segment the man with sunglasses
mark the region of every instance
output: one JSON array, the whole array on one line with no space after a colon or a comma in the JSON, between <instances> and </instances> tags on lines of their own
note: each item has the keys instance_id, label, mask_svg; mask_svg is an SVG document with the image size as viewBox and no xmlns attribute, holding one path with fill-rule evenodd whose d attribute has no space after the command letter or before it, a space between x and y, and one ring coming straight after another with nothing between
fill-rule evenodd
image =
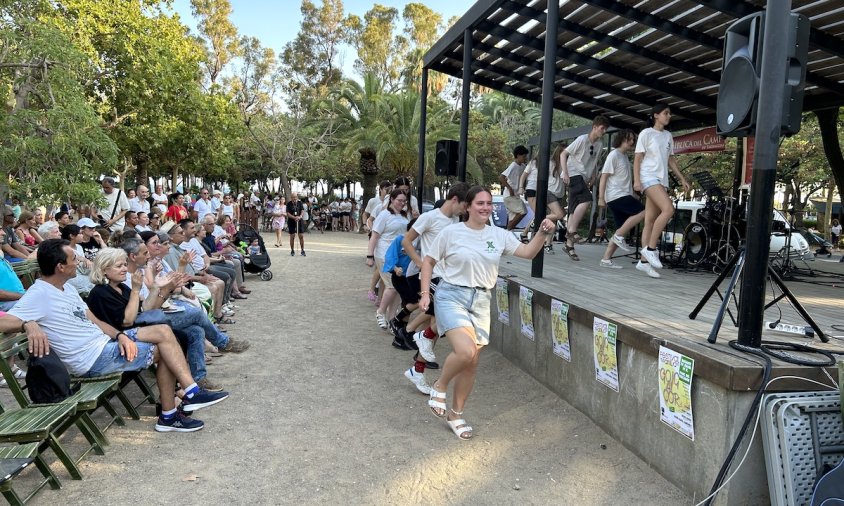
<instances>
[{"instance_id":1,"label":"man with sunglasses","mask_svg":"<svg viewBox=\"0 0 844 506\"><path fill-rule=\"evenodd\" d=\"M588 211L593 199L591 188L595 181L597 163L602 147L602 138L609 127L609 119L601 114L594 118L590 132L577 137L573 142L566 147L560 157L563 183L568 186L568 215L567 228L569 232L566 238L565 250L572 260L580 260L574 251L574 244L586 241L577 234L578 227L581 220Z\"/></svg>"}]
</instances>

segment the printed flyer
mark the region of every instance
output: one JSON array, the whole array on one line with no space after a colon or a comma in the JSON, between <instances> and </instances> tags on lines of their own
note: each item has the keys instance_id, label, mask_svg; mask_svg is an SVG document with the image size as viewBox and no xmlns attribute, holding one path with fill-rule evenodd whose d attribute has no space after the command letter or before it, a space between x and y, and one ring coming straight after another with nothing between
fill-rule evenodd
<instances>
[{"instance_id":1,"label":"printed flyer","mask_svg":"<svg viewBox=\"0 0 844 506\"><path fill-rule=\"evenodd\" d=\"M552 331L552 339L553 353L570 362L571 362L571 353L569 337L567 315L568 317L569 304L553 299L552 298L551 303Z\"/></svg>"},{"instance_id":2,"label":"printed flyer","mask_svg":"<svg viewBox=\"0 0 844 506\"><path fill-rule=\"evenodd\" d=\"M498 278L495 289L496 300L498 311L498 317L499 321L505 324L510 324L509 313L509 302L508 283L506 279Z\"/></svg>"},{"instance_id":3,"label":"printed flyer","mask_svg":"<svg viewBox=\"0 0 844 506\"><path fill-rule=\"evenodd\" d=\"M691 400L691 392L694 364L694 360L667 348L660 346L658 361L659 369L658 374L660 398L660 415L661 421L688 438L694 441L694 430Z\"/></svg>"},{"instance_id":4,"label":"printed flyer","mask_svg":"<svg viewBox=\"0 0 844 506\"><path fill-rule=\"evenodd\" d=\"M535 335L532 314L532 298L533 294L532 290L522 286L520 287L519 302L521 321L521 334L532 340L535 340Z\"/></svg>"},{"instance_id":5,"label":"printed flyer","mask_svg":"<svg viewBox=\"0 0 844 506\"><path fill-rule=\"evenodd\" d=\"M597 381L603 383L617 392L619 391L619 380L617 358L617 348L616 344L617 332L617 326L604 320L595 317L593 325L593 352Z\"/></svg>"}]
</instances>

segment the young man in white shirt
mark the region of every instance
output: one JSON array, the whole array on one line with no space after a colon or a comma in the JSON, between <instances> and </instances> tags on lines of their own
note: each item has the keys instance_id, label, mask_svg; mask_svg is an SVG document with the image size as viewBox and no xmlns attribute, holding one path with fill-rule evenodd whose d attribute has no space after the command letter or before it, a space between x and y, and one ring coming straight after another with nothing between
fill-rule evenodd
<instances>
[{"instance_id":1,"label":"young man in white shirt","mask_svg":"<svg viewBox=\"0 0 844 506\"><path fill-rule=\"evenodd\" d=\"M628 152L635 146L636 136L633 131L625 129L617 132L613 138L613 151L607 156L601 173L598 203L599 207L609 207L613 214L617 228L606 249L599 265L606 268L619 269L623 266L614 263L611 258L618 248L626 252L632 251L623 238L645 218L644 206L633 192L632 185L632 170L628 156Z\"/></svg>"},{"instance_id":2,"label":"young man in white shirt","mask_svg":"<svg viewBox=\"0 0 844 506\"><path fill-rule=\"evenodd\" d=\"M408 282L420 287L419 272L425 257L430 251L439 233L447 226L459 222L459 217L466 212L466 196L470 187L467 183L461 182L455 184L450 188L445 201L441 207L422 214L404 236L401 246L411 259ZM423 376L426 367L434 368L436 358L433 349L438 334L433 330L435 326L435 309L432 303L426 311L422 312L403 328L397 327L396 338L402 340L409 347L412 340L419 352L415 358L414 366L404 372L404 376L412 382L421 393L430 394L430 387ZM430 289L434 292L440 275L439 270L435 267ZM420 250L418 253L412 244L418 239ZM401 311L396 318L402 316Z\"/></svg>"},{"instance_id":3,"label":"young man in white shirt","mask_svg":"<svg viewBox=\"0 0 844 506\"><path fill-rule=\"evenodd\" d=\"M504 196L504 203L508 213L508 217L507 230L511 230L516 227L521 220L526 215L527 211L524 201L520 198L519 186L521 178L526 166L526 162L529 151L525 146L521 145L514 147L513 153L514 161L499 175L499 181L502 187Z\"/></svg>"},{"instance_id":4,"label":"young man in white shirt","mask_svg":"<svg viewBox=\"0 0 844 506\"><path fill-rule=\"evenodd\" d=\"M569 218L567 222L568 233L566 239L565 250L572 260L580 260L574 251L574 244L585 242L577 233L579 223L589 209L593 198L591 189L595 181L595 170L602 147L601 139L609 127L609 121L607 117L600 115L594 118L591 131L578 137L563 150L560 161L562 172L562 180L568 187L568 210Z\"/></svg>"}]
</instances>

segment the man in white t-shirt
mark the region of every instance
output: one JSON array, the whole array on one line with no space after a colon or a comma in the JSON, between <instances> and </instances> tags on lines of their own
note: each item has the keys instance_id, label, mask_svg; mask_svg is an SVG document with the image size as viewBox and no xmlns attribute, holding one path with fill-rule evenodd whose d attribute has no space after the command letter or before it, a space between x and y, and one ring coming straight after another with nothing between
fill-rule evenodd
<instances>
[{"instance_id":1,"label":"man in white t-shirt","mask_svg":"<svg viewBox=\"0 0 844 506\"><path fill-rule=\"evenodd\" d=\"M601 114L594 118L590 132L577 137L574 141L565 148L561 156L562 180L568 187L568 208L567 233L565 249L572 260L580 260L574 251L574 244L585 242L577 233L580 222L589 209L593 199L591 188L595 182L596 168L602 147L601 139L609 127L609 119Z\"/></svg>"},{"instance_id":2,"label":"man in white t-shirt","mask_svg":"<svg viewBox=\"0 0 844 506\"><path fill-rule=\"evenodd\" d=\"M66 239L50 239L41 244L38 251L38 260L41 276L6 315L0 316L0 333L26 332L31 356L39 358L54 351L72 375L94 377L129 371L140 371L155 363L162 411L154 429L163 432L189 432L200 430L205 424L177 412L174 400L177 380L185 392L180 411L187 413L218 403L228 397L228 392L211 393L200 389L192 377L181 348L169 326L157 325L119 330L95 317L75 290L66 283L76 275L78 258Z\"/></svg>"},{"instance_id":3,"label":"man in white t-shirt","mask_svg":"<svg viewBox=\"0 0 844 506\"><path fill-rule=\"evenodd\" d=\"M470 187L466 182L460 182L451 186L441 207L420 215L402 239L402 247L411 260L407 274L409 284L420 287L419 273L425 257L430 251L439 233L447 226L459 222L459 218L466 210L466 196ZM406 327L398 332L396 337L408 344L412 341L419 352L413 367L404 372L405 377L409 379L421 393L430 393L430 386L425 382L424 371L426 367L439 366L435 363L436 357L432 349L439 334L435 331L435 309L433 304L408 323ZM430 288L433 293L440 276L439 269L435 266ZM419 239L419 251L412 245Z\"/></svg>"},{"instance_id":4,"label":"man in white t-shirt","mask_svg":"<svg viewBox=\"0 0 844 506\"><path fill-rule=\"evenodd\" d=\"M210 192L208 188L202 188L200 191L200 197L193 206L193 210L196 214L196 220L201 222L205 217L206 215L210 214L214 215L215 213L210 196Z\"/></svg>"},{"instance_id":5,"label":"man in white t-shirt","mask_svg":"<svg viewBox=\"0 0 844 506\"><path fill-rule=\"evenodd\" d=\"M379 185L379 193L368 201L364 209L361 220L366 230L370 231L374 220L377 215L376 210L379 209L381 204L384 199L392 190L392 182L388 180L383 180Z\"/></svg>"},{"instance_id":6,"label":"man in white t-shirt","mask_svg":"<svg viewBox=\"0 0 844 506\"><path fill-rule=\"evenodd\" d=\"M161 185L155 185L155 192L152 194L153 204L157 206L160 210L163 216L167 212L168 208L168 196L164 191L164 187Z\"/></svg>"},{"instance_id":7,"label":"man in white t-shirt","mask_svg":"<svg viewBox=\"0 0 844 506\"><path fill-rule=\"evenodd\" d=\"M113 178L109 177L104 177L101 183L102 191L106 199L107 203L104 209L99 210L99 214L106 222L105 226L113 232L121 232L125 225L125 214L130 210L129 199L123 191L114 187L115 182Z\"/></svg>"},{"instance_id":8,"label":"man in white t-shirt","mask_svg":"<svg viewBox=\"0 0 844 506\"><path fill-rule=\"evenodd\" d=\"M504 199L504 203L508 213L508 219L507 230L511 230L516 227L521 220L526 215L527 211L524 201L520 197L519 187L520 181L526 165L526 161L529 151L525 146L519 145L513 151L514 161L509 165L507 169L500 174L499 181L503 189Z\"/></svg>"},{"instance_id":9,"label":"man in white t-shirt","mask_svg":"<svg viewBox=\"0 0 844 506\"><path fill-rule=\"evenodd\" d=\"M151 206L148 200L150 195L147 187L143 185L139 185L136 190L137 192L137 196L129 200L130 210L137 213L142 212L149 214Z\"/></svg>"},{"instance_id":10,"label":"man in white t-shirt","mask_svg":"<svg viewBox=\"0 0 844 506\"><path fill-rule=\"evenodd\" d=\"M644 206L632 190L632 175L628 152L635 146L636 136L633 131L625 129L617 132L613 138L613 150L607 157L603 166L600 180L598 205L603 208L608 206L613 213L615 224L617 228L608 245L600 262L601 267L618 269L622 267L612 261L612 256L618 248L626 252L634 250L626 244L624 237L638 225L644 218Z\"/></svg>"}]
</instances>

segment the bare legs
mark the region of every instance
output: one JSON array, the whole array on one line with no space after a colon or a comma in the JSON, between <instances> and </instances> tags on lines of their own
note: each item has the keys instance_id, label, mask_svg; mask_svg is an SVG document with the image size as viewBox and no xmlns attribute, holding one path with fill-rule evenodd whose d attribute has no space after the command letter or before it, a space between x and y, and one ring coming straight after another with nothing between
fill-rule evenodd
<instances>
[{"instance_id":1,"label":"bare legs","mask_svg":"<svg viewBox=\"0 0 844 506\"><path fill-rule=\"evenodd\" d=\"M166 412L175 408L175 389L177 381L184 389L194 383L190 370L183 353L171 329L166 325L154 325L152 326L139 328L137 334L138 340L156 345L154 359L158 364L156 373L162 409Z\"/></svg>"},{"instance_id":2,"label":"bare legs","mask_svg":"<svg viewBox=\"0 0 844 506\"><path fill-rule=\"evenodd\" d=\"M674 207L666 191L665 187L660 184L656 184L647 188L645 191L647 197L645 209L645 224L642 237L642 245L652 249L656 248L659 238L674 213Z\"/></svg>"},{"instance_id":3,"label":"bare legs","mask_svg":"<svg viewBox=\"0 0 844 506\"><path fill-rule=\"evenodd\" d=\"M567 224L568 232L566 238L566 244L569 246L575 246L571 238L576 234L581 220L585 215L591 204L591 202L582 202L575 207L575 209L569 217Z\"/></svg>"},{"instance_id":4,"label":"bare legs","mask_svg":"<svg viewBox=\"0 0 844 506\"><path fill-rule=\"evenodd\" d=\"M454 380L453 398L451 404L451 410L458 412L462 412L473 387L476 375L480 351L482 347L475 343L475 333L473 328L469 327L456 328L445 333L454 350L446 357L442 373L433 386L437 392L446 392L450 382ZM460 418L449 411L447 418L450 420Z\"/></svg>"},{"instance_id":5,"label":"bare legs","mask_svg":"<svg viewBox=\"0 0 844 506\"><path fill-rule=\"evenodd\" d=\"M639 223L645 218L645 211L644 211L630 217L615 231L615 236L624 237ZM606 249L603 258L605 260L610 260L612 256L618 248L616 244L611 240Z\"/></svg>"}]
</instances>

